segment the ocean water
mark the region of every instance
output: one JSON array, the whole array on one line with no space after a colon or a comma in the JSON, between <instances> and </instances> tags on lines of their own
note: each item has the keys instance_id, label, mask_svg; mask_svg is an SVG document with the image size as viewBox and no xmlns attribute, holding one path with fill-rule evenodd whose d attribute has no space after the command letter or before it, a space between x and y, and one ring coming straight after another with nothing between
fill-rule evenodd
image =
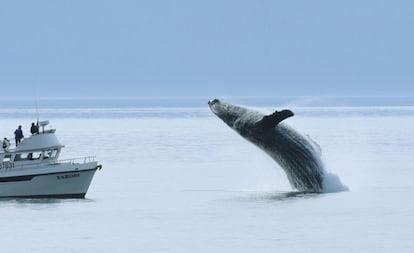
<instances>
[{"instance_id":1,"label":"ocean water","mask_svg":"<svg viewBox=\"0 0 414 253\"><path fill-rule=\"evenodd\" d=\"M239 101L264 112L288 107L297 114L285 122L300 132L309 136L320 145L327 169L341 179L350 191L325 194L303 194L292 191L282 169L263 152L243 139L209 111L206 99L181 102L177 101L91 100L60 101L56 100L39 101L36 110L31 101L4 101L0 103L1 137L11 137L16 126L21 124L26 134L37 115L50 121L58 137L65 146L61 158L68 158L95 155L104 168L97 172L85 200L54 200L8 199L0 200L0 238L1 252L345 252L414 252L414 214L414 107L405 100L403 105L387 100L366 103L330 104L312 104L283 99L275 102L258 100Z\"/></svg>"}]
</instances>

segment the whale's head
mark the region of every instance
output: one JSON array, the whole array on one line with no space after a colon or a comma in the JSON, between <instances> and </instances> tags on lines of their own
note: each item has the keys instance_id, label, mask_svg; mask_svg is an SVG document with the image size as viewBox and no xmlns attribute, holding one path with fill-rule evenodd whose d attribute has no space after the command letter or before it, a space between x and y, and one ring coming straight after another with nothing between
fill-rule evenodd
<instances>
[{"instance_id":1,"label":"whale's head","mask_svg":"<svg viewBox=\"0 0 414 253\"><path fill-rule=\"evenodd\" d=\"M234 130L244 137L250 139L255 137L253 136L264 136L264 133L268 133L272 131L280 122L294 115L292 111L285 109L286 110L276 111L271 114L265 115L257 111L239 106L223 102L217 99L213 99L208 102L210 108L213 113L221 119L229 126Z\"/></svg>"},{"instance_id":2,"label":"whale's head","mask_svg":"<svg viewBox=\"0 0 414 253\"><path fill-rule=\"evenodd\" d=\"M261 117L259 114L251 110L238 106L223 102L217 99L213 99L207 102L212 112L221 119L229 126L234 129L237 130L247 125L253 124L258 121Z\"/></svg>"}]
</instances>

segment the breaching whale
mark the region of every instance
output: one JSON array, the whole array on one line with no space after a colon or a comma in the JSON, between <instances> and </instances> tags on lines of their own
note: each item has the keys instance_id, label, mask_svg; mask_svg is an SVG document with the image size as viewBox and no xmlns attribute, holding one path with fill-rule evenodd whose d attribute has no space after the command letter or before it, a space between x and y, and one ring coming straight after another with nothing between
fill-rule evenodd
<instances>
[{"instance_id":1,"label":"breaching whale","mask_svg":"<svg viewBox=\"0 0 414 253\"><path fill-rule=\"evenodd\" d=\"M292 188L302 192L309 192L318 193L324 191L324 177L326 173L323 166L319 146L308 138L303 136L292 128L280 122L294 115L292 111L288 110L276 111L268 116L253 110L223 102L217 99L208 101L211 111L221 119L229 126L243 137L263 150L275 160L285 172ZM338 183L344 188L338 179Z\"/></svg>"}]
</instances>

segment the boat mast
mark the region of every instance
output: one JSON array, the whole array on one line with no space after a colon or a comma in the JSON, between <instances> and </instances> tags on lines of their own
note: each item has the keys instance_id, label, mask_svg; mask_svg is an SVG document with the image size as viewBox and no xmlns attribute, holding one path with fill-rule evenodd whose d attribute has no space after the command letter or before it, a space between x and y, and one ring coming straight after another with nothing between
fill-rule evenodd
<instances>
[{"instance_id":1,"label":"boat mast","mask_svg":"<svg viewBox=\"0 0 414 253\"><path fill-rule=\"evenodd\" d=\"M39 115L38 106L37 91L35 91L35 106L37 119L37 123L36 124L38 128L39 126Z\"/></svg>"}]
</instances>

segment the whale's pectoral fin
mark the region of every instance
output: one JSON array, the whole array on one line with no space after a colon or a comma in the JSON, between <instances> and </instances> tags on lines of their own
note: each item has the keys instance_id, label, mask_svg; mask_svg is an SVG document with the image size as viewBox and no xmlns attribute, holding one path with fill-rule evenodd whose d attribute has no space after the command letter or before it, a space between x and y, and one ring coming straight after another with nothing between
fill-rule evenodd
<instances>
[{"instance_id":1,"label":"whale's pectoral fin","mask_svg":"<svg viewBox=\"0 0 414 253\"><path fill-rule=\"evenodd\" d=\"M294 116L294 114L292 111L288 110L284 110L280 111L276 111L273 113L269 115L264 116L261 120L256 123L256 125L266 129L274 128L279 123L287 118Z\"/></svg>"}]
</instances>

